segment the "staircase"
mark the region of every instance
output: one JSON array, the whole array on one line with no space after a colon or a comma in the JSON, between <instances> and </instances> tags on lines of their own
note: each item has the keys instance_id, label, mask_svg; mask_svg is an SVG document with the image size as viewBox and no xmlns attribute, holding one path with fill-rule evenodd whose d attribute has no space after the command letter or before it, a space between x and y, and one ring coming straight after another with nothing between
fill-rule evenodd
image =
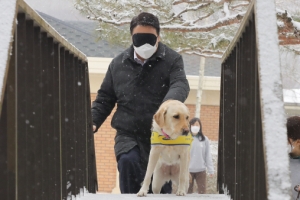
<instances>
[{"instance_id":1,"label":"staircase","mask_svg":"<svg viewBox=\"0 0 300 200\"><path fill-rule=\"evenodd\" d=\"M189 194L185 196L177 196L174 194L162 194L156 195L152 194L148 194L147 197L139 197L138 198L136 194L85 194L85 195L79 198L80 199L76 198L76 200L126 200L172 200L176 198L176 199L187 200L230 200L230 199L227 195L223 194Z\"/></svg>"}]
</instances>

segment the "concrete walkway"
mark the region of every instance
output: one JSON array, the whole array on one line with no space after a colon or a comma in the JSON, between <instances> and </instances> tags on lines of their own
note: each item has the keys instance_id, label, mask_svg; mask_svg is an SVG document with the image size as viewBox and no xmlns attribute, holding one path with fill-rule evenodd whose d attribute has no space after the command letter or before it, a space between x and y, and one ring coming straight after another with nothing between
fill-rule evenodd
<instances>
[{"instance_id":1,"label":"concrete walkway","mask_svg":"<svg viewBox=\"0 0 300 200\"><path fill-rule=\"evenodd\" d=\"M137 197L136 194L86 194L80 198L76 198L76 200L172 200L176 198L176 199L187 200L229 200L231 199L227 196L222 194L189 194L185 196L177 196L174 194L160 194L158 195L148 194L147 197Z\"/></svg>"}]
</instances>

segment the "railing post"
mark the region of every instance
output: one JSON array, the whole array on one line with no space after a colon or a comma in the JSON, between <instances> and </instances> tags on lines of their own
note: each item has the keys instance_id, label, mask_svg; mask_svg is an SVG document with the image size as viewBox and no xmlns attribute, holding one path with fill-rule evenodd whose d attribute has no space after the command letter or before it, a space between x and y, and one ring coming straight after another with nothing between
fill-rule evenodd
<instances>
[{"instance_id":1,"label":"railing post","mask_svg":"<svg viewBox=\"0 0 300 200\"><path fill-rule=\"evenodd\" d=\"M283 92L282 87L280 61L279 45L278 36L276 10L275 0L255 0L255 16L257 45L258 73L261 108L262 131L263 135L264 153L266 178L267 196L269 200L286 199L290 198L291 186L290 187L289 164L287 149L286 118L284 109ZM275 154L277 159L273 159ZM277 147L273 147L275 143Z\"/></svg>"},{"instance_id":2,"label":"railing post","mask_svg":"<svg viewBox=\"0 0 300 200\"><path fill-rule=\"evenodd\" d=\"M28 66L26 61L27 59L26 29L25 14L21 13L22 14L18 14L17 21L18 19L17 32L17 69L16 73L17 85L17 129L17 172L17 187L18 195L16 196L17 200L20 200L22 196L21 195L27 196L27 192L26 188L27 184L26 175L27 171L26 152L26 140L28 128L27 124L31 123L28 119L27 107L26 103L27 93L25 89L21 89L26 83L28 72L27 74Z\"/></svg>"},{"instance_id":3,"label":"railing post","mask_svg":"<svg viewBox=\"0 0 300 200\"><path fill-rule=\"evenodd\" d=\"M86 92L85 101L88 103L85 103L86 107L86 117L87 121L86 125L87 139L87 160L88 158L87 167L88 165L87 172L87 184L90 192L95 193L98 189L97 175L96 162L95 148L94 139L94 134L92 130L91 107L90 91L89 78L89 74L87 65L85 63L85 88Z\"/></svg>"},{"instance_id":4,"label":"railing post","mask_svg":"<svg viewBox=\"0 0 300 200\"><path fill-rule=\"evenodd\" d=\"M61 171L60 166L61 160L60 147L61 143L60 120L60 105L61 101L60 96L60 84L59 75L60 69L59 54L59 45L58 43L54 43L52 56L53 58L53 77L52 75L53 83L53 136L53 142L54 148L53 146L54 158L54 164L53 168L54 172L54 176L55 194L55 199L62 199L61 191L63 186L61 184Z\"/></svg>"},{"instance_id":5,"label":"railing post","mask_svg":"<svg viewBox=\"0 0 300 200\"><path fill-rule=\"evenodd\" d=\"M67 119L66 112L66 107L67 103L66 96L66 61L66 51L64 47L60 47L60 78L59 76L60 82L60 88L59 86L60 94L60 133L61 141L60 145L61 157L61 177L62 193L63 199L66 199L67 191L67 175L66 177L67 168L66 163L67 165L67 144L66 146L67 139L67 135L65 134L66 130L66 117Z\"/></svg>"},{"instance_id":6,"label":"railing post","mask_svg":"<svg viewBox=\"0 0 300 200\"><path fill-rule=\"evenodd\" d=\"M35 168L34 166L35 172L34 177L35 183L34 181L35 192L34 197L37 199L43 199L43 186L42 182L43 176L43 153L42 148L43 150L42 134L45 127L40 121L43 115L43 100L42 93L44 89L43 87L43 67L44 65L42 59L42 43L41 32L40 27L34 27L34 53L34 58L32 67L35 69L34 79L35 91L35 109L34 113L36 121L35 125L35 133L34 137L35 141Z\"/></svg>"},{"instance_id":7,"label":"railing post","mask_svg":"<svg viewBox=\"0 0 300 200\"><path fill-rule=\"evenodd\" d=\"M35 55L34 54L34 29L33 24L34 24L32 20L26 20L25 23L26 30L25 35L25 44L26 56L25 60L19 62L26 63L26 72L22 71L22 76L27 76L25 82L21 82L22 85L26 84L26 91L25 89L26 96L22 98L26 99L26 113L25 117L26 123L26 132L18 132L18 135L24 134L27 140L19 142L27 143L25 149L20 150L26 152L27 160L26 164L22 163L26 165L26 184L25 189L29 194L36 194L35 181L35 175L34 177L36 166L36 151L35 147L36 145L35 138L38 133L35 126L37 120L35 111L36 111L36 85L34 81L35 79L36 70L34 64ZM20 86L18 91L23 89ZM35 198L34 195L31 197ZM20 196L19 199L23 197Z\"/></svg>"},{"instance_id":8,"label":"railing post","mask_svg":"<svg viewBox=\"0 0 300 200\"><path fill-rule=\"evenodd\" d=\"M221 83L220 118L219 157L218 186L220 192L228 193L233 200L272 199L288 199L289 187L289 180L287 159L286 142L286 138L285 117L283 104L281 82L276 20L276 16L275 12L266 13L266 10L275 10L272 0L267 3L263 0L252 1L236 36L223 56ZM285 168L280 167L273 158L272 155L281 157L281 164L284 164ZM268 31L264 30L267 26L271 28ZM270 34L272 34L272 38L270 41ZM273 147L276 142L276 148Z\"/></svg>"}]
</instances>

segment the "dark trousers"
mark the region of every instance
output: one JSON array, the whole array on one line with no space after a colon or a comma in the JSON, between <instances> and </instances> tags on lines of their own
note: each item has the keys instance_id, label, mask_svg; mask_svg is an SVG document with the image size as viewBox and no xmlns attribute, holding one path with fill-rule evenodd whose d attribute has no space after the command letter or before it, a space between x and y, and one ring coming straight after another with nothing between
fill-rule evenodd
<instances>
[{"instance_id":1,"label":"dark trousers","mask_svg":"<svg viewBox=\"0 0 300 200\"><path fill-rule=\"evenodd\" d=\"M189 194L193 193L194 184L194 180L196 181L198 189L198 193L201 194L205 194L206 192L206 171L201 171L203 172L191 173L190 172L191 178L190 183L188 191L188 195Z\"/></svg>"},{"instance_id":2,"label":"dark trousers","mask_svg":"<svg viewBox=\"0 0 300 200\"><path fill-rule=\"evenodd\" d=\"M140 165L140 151L138 147L139 146L136 146L128 152L123 154L119 155L117 159L118 164L119 178L120 189L122 194L129 193L138 193L141 187L141 182L142 184L145 174L145 170L142 170L141 166ZM172 191L172 185L171 181L162 186L161 193L166 194L170 194ZM150 184L150 188L149 193L152 193L151 186Z\"/></svg>"}]
</instances>

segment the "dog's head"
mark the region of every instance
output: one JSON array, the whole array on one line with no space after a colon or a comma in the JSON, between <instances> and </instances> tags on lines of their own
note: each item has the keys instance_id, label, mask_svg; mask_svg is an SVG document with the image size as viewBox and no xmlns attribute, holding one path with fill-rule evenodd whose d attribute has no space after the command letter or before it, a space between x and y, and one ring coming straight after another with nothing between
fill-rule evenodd
<instances>
[{"instance_id":1,"label":"dog's head","mask_svg":"<svg viewBox=\"0 0 300 200\"><path fill-rule=\"evenodd\" d=\"M185 104L179 101L175 100L169 100L161 104L161 105L158 110L155 114L154 116L154 120L159 127L167 134L168 134L171 139L175 139L179 136L183 135L187 135L189 132L189 111Z\"/></svg>"}]
</instances>

